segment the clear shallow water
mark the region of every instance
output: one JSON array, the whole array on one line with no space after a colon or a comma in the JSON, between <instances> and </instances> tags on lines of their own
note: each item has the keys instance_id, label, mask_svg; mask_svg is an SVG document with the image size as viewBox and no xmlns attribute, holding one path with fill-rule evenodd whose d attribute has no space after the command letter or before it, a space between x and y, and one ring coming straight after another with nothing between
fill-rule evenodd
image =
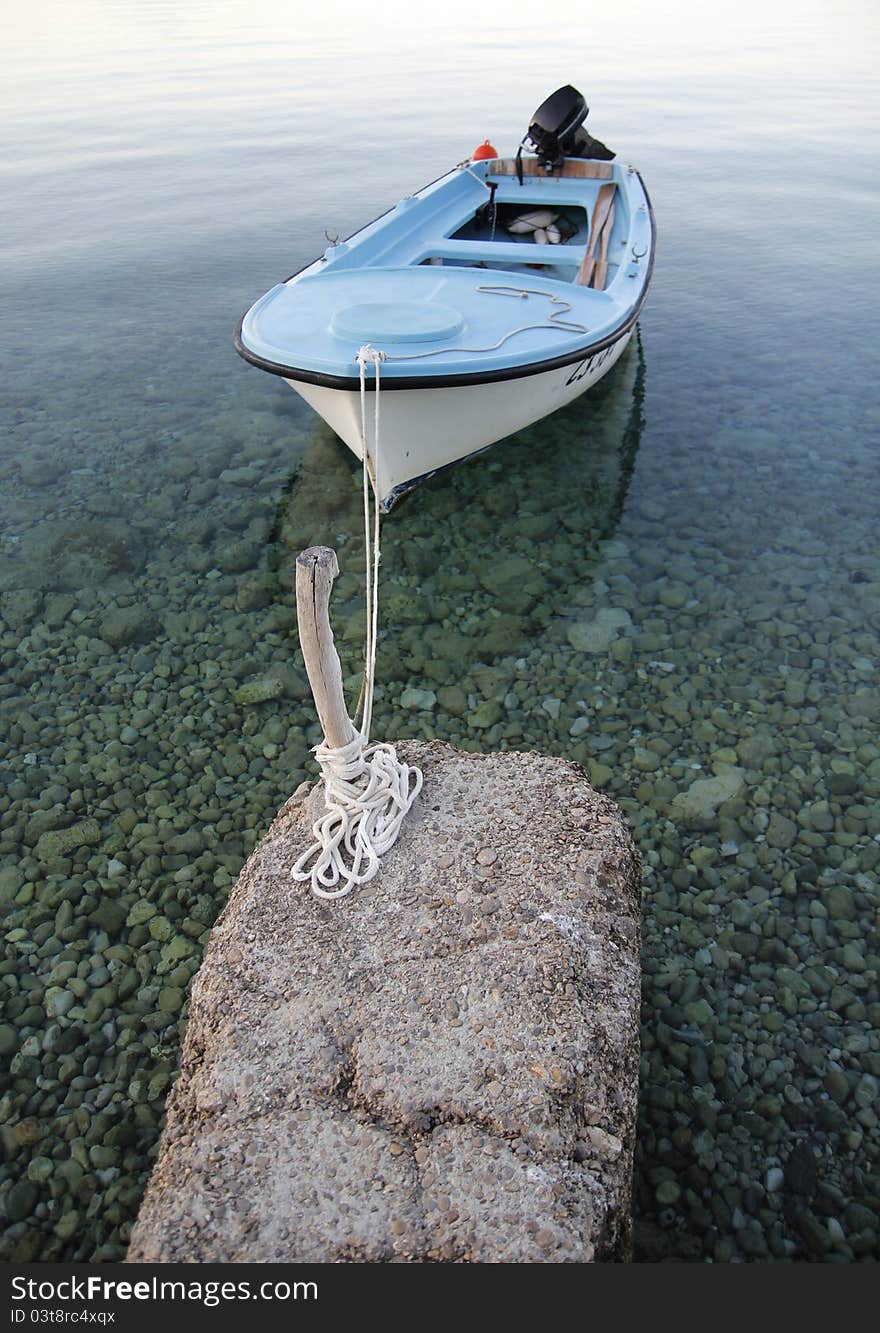
<instances>
[{"instance_id":1,"label":"clear shallow water","mask_svg":"<svg viewBox=\"0 0 880 1333\"><path fill-rule=\"evenodd\" d=\"M661 248L641 343L595 395L417 493L385 524L378 736L435 735L477 748L532 747L577 758L626 809L645 857L644 1050L636 1197L640 1259L860 1261L878 1254L877 809L880 781L876 680L880 571L876 545L876 382L872 354L875 182L872 167L877 20L868 4L751 6L630 8L624 24L601 25L571 5L562 45L525 4L494 16L451 5L433 22L398 8L321 7L320 24L283 6L56 3L7 17L3 90L3 442L0 446L0 882L4 927L0 1202L6 1258L118 1257L140 1196L184 1028L186 987L239 862L306 771L314 731L293 637L292 559L306 543L335 544L343 567L335 609L347 670L359 665L359 505L350 458L284 386L237 361L229 340L243 307L322 248L325 227L345 234L486 138L511 149L546 92L570 79L588 94L591 128L643 171L657 214ZM235 695L253 679L273 698L250 706Z\"/></svg>"}]
</instances>

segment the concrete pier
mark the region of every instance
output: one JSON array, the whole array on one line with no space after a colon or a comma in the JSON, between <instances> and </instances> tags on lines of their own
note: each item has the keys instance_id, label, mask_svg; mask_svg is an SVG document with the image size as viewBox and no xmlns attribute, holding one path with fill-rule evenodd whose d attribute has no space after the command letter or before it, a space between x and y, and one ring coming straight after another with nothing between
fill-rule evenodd
<instances>
[{"instance_id":1,"label":"concrete pier","mask_svg":"<svg viewBox=\"0 0 880 1333\"><path fill-rule=\"evenodd\" d=\"M528 753L464 754L443 743L399 744L400 757L424 770L424 788L376 879L339 903L320 902L290 877L289 868L310 841L310 825L324 807L320 788L299 792L286 804L240 874L193 985L189 1027L160 1152L130 1244L129 1262L377 1262L576 1263L629 1258L631 1179L638 1066L640 881L638 855L618 809L572 763Z\"/></svg>"}]
</instances>

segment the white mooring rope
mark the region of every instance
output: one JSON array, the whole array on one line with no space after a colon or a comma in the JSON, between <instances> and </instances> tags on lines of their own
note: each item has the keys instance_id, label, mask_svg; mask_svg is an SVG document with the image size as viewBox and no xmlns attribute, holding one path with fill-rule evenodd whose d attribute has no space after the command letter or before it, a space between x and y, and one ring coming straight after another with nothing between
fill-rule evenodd
<instances>
[{"instance_id":1,"label":"white mooring rope","mask_svg":"<svg viewBox=\"0 0 880 1333\"><path fill-rule=\"evenodd\" d=\"M403 821L422 787L422 771L399 760L393 745L369 742L374 690L377 643L380 500L378 473L380 412L380 365L386 354L365 345L359 350L363 488L367 618L364 675L356 716L364 706L361 730L350 743L336 749L323 743L313 750L323 775L326 813L311 826L315 841L291 868L294 879L311 881L312 892L321 899L343 898L357 886L369 882L378 872L380 859L395 843ZM373 430L373 456L371 460L367 441L366 364L373 364L376 379ZM371 536L369 488L371 481L375 498Z\"/></svg>"}]
</instances>

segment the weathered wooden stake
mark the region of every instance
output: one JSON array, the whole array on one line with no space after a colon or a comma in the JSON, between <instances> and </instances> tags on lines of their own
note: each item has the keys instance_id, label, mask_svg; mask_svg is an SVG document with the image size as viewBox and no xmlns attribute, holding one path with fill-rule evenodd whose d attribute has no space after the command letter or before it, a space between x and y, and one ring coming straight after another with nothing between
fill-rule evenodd
<instances>
[{"instance_id":1,"label":"weathered wooden stake","mask_svg":"<svg viewBox=\"0 0 880 1333\"><path fill-rule=\"evenodd\" d=\"M336 553L330 547L309 547L297 557L296 568L297 616L300 642L310 685L327 745L335 749L349 744L358 734L347 712L343 692L341 667L330 623L329 602L332 585L339 571Z\"/></svg>"}]
</instances>

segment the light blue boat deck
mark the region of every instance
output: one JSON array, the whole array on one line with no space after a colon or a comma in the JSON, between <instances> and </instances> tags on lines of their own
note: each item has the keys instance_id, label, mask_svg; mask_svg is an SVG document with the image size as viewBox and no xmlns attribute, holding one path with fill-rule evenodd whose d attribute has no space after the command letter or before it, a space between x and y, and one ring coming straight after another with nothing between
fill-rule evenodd
<instances>
[{"instance_id":1,"label":"light blue boat deck","mask_svg":"<svg viewBox=\"0 0 880 1333\"><path fill-rule=\"evenodd\" d=\"M357 373L357 351L366 343L387 353L382 377L485 373L576 353L613 333L638 303L647 283L652 240L650 209L638 174L614 163L615 215L608 251L608 273L604 291L576 283L601 179L527 177L522 187L515 177L493 175L486 163L457 169L398 204L348 240L330 248L305 270L263 295L242 321L241 340L248 352L266 362L322 375L350 377ZM545 207L561 215L571 236L554 246L507 234L503 224L516 211ZM496 226L475 227L475 215L491 198L481 179L496 182Z\"/></svg>"}]
</instances>

